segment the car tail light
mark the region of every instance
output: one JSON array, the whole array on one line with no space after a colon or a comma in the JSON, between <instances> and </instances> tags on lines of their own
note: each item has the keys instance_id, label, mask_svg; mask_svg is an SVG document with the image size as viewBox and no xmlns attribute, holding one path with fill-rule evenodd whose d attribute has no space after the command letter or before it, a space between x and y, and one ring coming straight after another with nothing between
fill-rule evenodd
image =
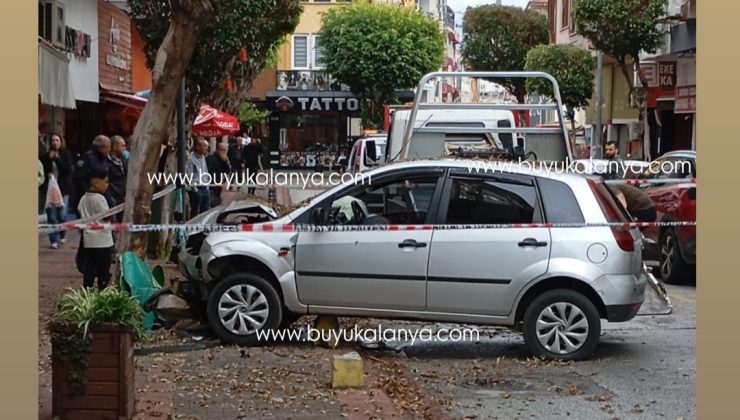
<instances>
[{"instance_id":1,"label":"car tail light","mask_svg":"<svg viewBox=\"0 0 740 420\"><path fill-rule=\"evenodd\" d=\"M597 184L593 179L588 179L588 183L600 206L604 215L609 223L619 223L628 221L607 189L605 185L601 183ZM612 226L611 229L618 246L625 252L635 252L634 240L628 229L622 227Z\"/></svg>"}]
</instances>

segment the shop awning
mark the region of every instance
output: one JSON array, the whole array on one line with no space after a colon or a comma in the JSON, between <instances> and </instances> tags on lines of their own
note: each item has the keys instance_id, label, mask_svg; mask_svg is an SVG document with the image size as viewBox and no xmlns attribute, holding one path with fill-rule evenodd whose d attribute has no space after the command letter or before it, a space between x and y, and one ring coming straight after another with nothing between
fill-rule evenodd
<instances>
[{"instance_id":1,"label":"shop awning","mask_svg":"<svg viewBox=\"0 0 740 420\"><path fill-rule=\"evenodd\" d=\"M75 109L76 107L74 92L69 67L69 58L64 54L54 48L41 38L39 38L38 50L39 54L38 83L40 99L42 104L57 107L71 109Z\"/></svg>"},{"instance_id":2,"label":"shop awning","mask_svg":"<svg viewBox=\"0 0 740 420\"><path fill-rule=\"evenodd\" d=\"M100 97L101 95L101 100L140 110L142 111L148 101L147 98L137 95L101 88Z\"/></svg>"}]
</instances>

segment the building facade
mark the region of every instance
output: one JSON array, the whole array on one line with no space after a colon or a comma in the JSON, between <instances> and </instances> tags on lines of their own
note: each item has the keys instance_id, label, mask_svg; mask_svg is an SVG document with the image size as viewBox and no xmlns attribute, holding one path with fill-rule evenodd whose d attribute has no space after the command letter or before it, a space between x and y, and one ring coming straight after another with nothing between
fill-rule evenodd
<instances>
[{"instance_id":1,"label":"building facade","mask_svg":"<svg viewBox=\"0 0 740 420\"><path fill-rule=\"evenodd\" d=\"M39 146L42 151L46 148L51 134L59 133L64 136L67 148L74 153L81 153L88 149L92 140L97 134L118 135L128 136L132 133L146 99L135 95L135 90L151 89L151 72L146 68L145 45L128 16L125 1L96 0L39 0Z\"/></svg>"},{"instance_id":2,"label":"building facade","mask_svg":"<svg viewBox=\"0 0 740 420\"><path fill-rule=\"evenodd\" d=\"M603 56L601 116L602 133L593 140L594 148L591 152L593 156L601 156L601 148L608 140L617 142L621 156L635 158L642 158L642 141L639 135L639 114L637 108L633 107L630 100L628 83L615 61L607 56ZM574 15L575 0L549 0L548 7L548 21L550 33L550 42L556 44L570 44L590 51L596 56L596 52L585 38L576 33ZM575 118L576 126L583 129L584 137L575 139L577 143L590 144L598 114L596 105L597 101L598 86L594 87L594 96L587 108L577 113Z\"/></svg>"},{"instance_id":3,"label":"building facade","mask_svg":"<svg viewBox=\"0 0 740 420\"><path fill-rule=\"evenodd\" d=\"M652 156L657 157L672 150L696 150L696 0L669 0L666 12L665 23L661 25L664 32L664 46L651 56L645 55L641 56L641 68L648 81L648 120L650 128L650 147Z\"/></svg>"},{"instance_id":4,"label":"building facade","mask_svg":"<svg viewBox=\"0 0 740 420\"><path fill-rule=\"evenodd\" d=\"M285 168L305 168L332 167L341 152L348 153L352 141L361 135L359 101L352 95L347 86L340 85L324 71L319 34L322 14L332 8L349 4L345 1L329 1L313 0L304 2L304 10L294 33L288 36L285 43L280 47L277 69L264 72L254 86L263 88L273 82L273 88L265 92L263 106L270 111L269 122L269 162L271 166ZM253 88L254 93L262 93Z\"/></svg>"},{"instance_id":5,"label":"building facade","mask_svg":"<svg viewBox=\"0 0 740 420\"><path fill-rule=\"evenodd\" d=\"M96 111L99 100L98 79L99 75L97 0L39 0L38 5L39 71L39 123L38 128L39 146L42 152L48 144L49 137L55 133L62 134L69 149L76 150L86 138L92 139L97 123Z\"/></svg>"}]
</instances>

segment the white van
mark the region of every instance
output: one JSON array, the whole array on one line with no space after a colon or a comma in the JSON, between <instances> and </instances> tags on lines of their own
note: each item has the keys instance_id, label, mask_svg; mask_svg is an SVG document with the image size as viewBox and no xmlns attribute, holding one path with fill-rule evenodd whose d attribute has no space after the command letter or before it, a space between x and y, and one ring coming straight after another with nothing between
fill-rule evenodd
<instances>
[{"instance_id":1,"label":"white van","mask_svg":"<svg viewBox=\"0 0 740 420\"><path fill-rule=\"evenodd\" d=\"M372 135L368 137L358 139L354 144L348 158L348 163L347 172L352 173L357 173L364 172L375 167L382 165L385 161L387 141L387 133L379 133L381 134Z\"/></svg>"}]
</instances>

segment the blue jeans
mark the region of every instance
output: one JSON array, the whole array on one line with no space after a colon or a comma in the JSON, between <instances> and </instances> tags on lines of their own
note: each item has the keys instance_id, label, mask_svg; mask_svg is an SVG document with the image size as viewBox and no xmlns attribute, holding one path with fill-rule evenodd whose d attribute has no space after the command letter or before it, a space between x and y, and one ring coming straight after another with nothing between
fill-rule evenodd
<instances>
[{"instance_id":1,"label":"blue jeans","mask_svg":"<svg viewBox=\"0 0 740 420\"><path fill-rule=\"evenodd\" d=\"M191 212L190 215L190 219L201 213L206 211L210 209L210 192L208 187L197 187L197 191L188 191Z\"/></svg>"},{"instance_id":2,"label":"blue jeans","mask_svg":"<svg viewBox=\"0 0 740 420\"><path fill-rule=\"evenodd\" d=\"M47 219L47 224L53 224L64 223L66 220L66 211L69 205L69 195L64 195L63 199L65 206L63 207L58 207L50 208L46 209ZM60 232L55 232L50 234L49 237L51 243L59 243L61 239L65 239L66 234L65 230Z\"/></svg>"}]
</instances>

